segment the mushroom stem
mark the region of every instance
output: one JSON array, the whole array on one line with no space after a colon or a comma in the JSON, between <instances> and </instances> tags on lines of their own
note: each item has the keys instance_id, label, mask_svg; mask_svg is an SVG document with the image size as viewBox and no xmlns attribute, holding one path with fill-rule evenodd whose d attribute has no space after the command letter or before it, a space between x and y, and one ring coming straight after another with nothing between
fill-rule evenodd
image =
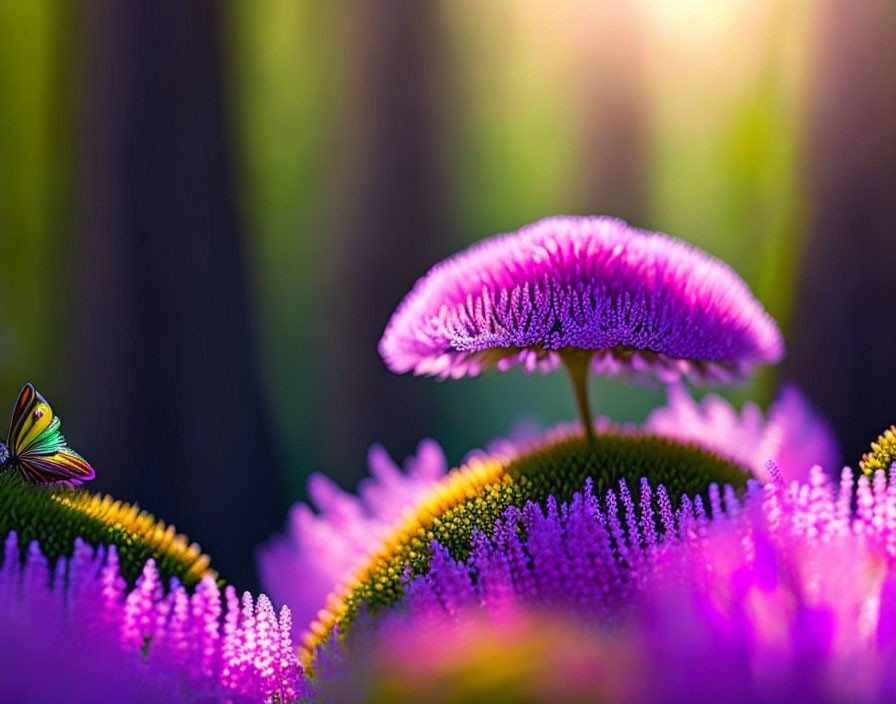
<instances>
[{"instance_id":1,"label":"mushroom stem","mask_svg":"<svg viewBox=\"0 0 896 704\"><path fill-rule=\"evenodd\" d=\"M594 353L587 350L574 349L561 351L560 356L569 374L581 418L584 425L585 435L590 441L594 441L594 431L589 402L587 386L590 361Z\"/></svg>"}]
</instances>

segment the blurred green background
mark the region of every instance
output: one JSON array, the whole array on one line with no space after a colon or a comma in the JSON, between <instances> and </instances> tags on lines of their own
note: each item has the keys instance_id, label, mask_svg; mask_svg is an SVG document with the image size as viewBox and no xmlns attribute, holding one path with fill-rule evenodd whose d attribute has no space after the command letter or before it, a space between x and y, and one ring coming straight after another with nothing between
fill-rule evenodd
<instances>
[{"instance_id":1,"label":"blurred green background","mask_svg":"<svg viewBox=\"0 0 896 704\"><path fill-rule=\"evenodd\" d=\"M0 1L0 388L10 407L23 381L33 381L60 413L68 439L98 469L94 486L153 510L201 543L227 578L251 586L253 547L282 524L288 503L303 497L307 474L320 470L352 489L366 470L366 450L375 441L402 460L424 436L437 438L453 463L526 417L549 423L574 416L573 400L562 375L526 377L518 372L447 383L390 375L377 357L376 343L395 305L432 263L482 237L555 213L607 213L681 237L726 260L743 276L786 333L788 361L746 386L723 391L731 400L769 403L780 380L795 379L834 423L849 462L896 414L890 356L894 347L896 172L896 8L887 1L645 0L626 2L499 0L316 2L301 0L158 1L63 3L53 0ZM596 410L620 420L641 421L663 392L597 379L591 389Z\"/></svg>"}]
</instances>

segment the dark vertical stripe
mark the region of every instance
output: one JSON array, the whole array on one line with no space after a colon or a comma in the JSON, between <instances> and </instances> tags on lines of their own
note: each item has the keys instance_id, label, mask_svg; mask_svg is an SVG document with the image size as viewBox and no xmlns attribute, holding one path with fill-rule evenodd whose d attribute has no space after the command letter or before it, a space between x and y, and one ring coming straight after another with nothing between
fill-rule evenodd
<instances>
[{"instance_id":1,"label":"dark vertical stripe","mask_svg":"<svg viewBox=\"0 0 896 704\"><path fill-rule=\"evenodd\" d=\"M310 341L324 348L329 371L325 434L331 469L350 483L366 472L366 449L374 442L381 442L398 457L412 453L419 438L437 433L433 381L391 374L377 354L377 343L392 312L414 281L447 251L443 170L447 105L442 104L447 82L442 61L442 27L437 4L412 0L374 0L353 5L344 15L344 42L348 74L343 81L350 91L344 97L345 131L341 140L340 184L337 191L325 274L327 291L320 299L321 314L331 320L332 339Z\"/></svg>"},{"instance_id":2,"label":"dark vertical stripe","mask_svg":"<svg viewBox=\"0 0 896 704\"><path fill-rule=\"evenodd\" d=\"M133 2L95 0L87 17L86 97L84 108L83 219L76 262L84 284L77 290L77 335L73 341L80 406L87 411L77 418L77 448L98 472L92 486L140 504L186 533L211 554L220 573L239 587L252 586L254 547L280 524L284 512L256 364L255 341L242 236L236 215L221 71L221 4L208 0L137 0Z\"/></svg>"},{"instance_id":3,"label":"dark vertical stripe","mask_svg":"<svg viewBox=\"0 0 896 704\"><path fill-rule=\"evenodd\" d=\"M810 233L795 303L786 374L798 381L833 423L844 449L846 462L854 465L883 428L896 421L896 376L893 364L896 335L893 306L896 296L896 84L892 67L896 66L896 11L890 1L880 0L849 4L827 0L817 5L820 22L812 80L805 162L810 202Z\"/></svg>"}]
</instances>

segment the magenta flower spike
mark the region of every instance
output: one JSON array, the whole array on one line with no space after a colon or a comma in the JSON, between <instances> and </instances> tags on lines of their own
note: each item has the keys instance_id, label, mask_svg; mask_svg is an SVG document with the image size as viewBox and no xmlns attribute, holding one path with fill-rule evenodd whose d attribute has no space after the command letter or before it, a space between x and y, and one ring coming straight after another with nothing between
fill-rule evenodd
<instances>
[{"instance_id":1,"label":"magenta flower spike","mask_svg":"<svg viewBox=\"0 0 896 704\"><path fill-rule=\"evenodd\" d=\"M491 237L437 264L419 281L394 313L379 344L380 354L392 372L458 378L496 366L502 371L521 363L527 371L553 369L563 360L571 375L586 432L591 432L586 389L587 372L612 375L622 373L668 382L681 378L722 381L744 377L758 364L779 361L785 349L777 325L752 295L746 284L729 266L694 247L661 233L638 230L615 218L556 216L525 226L517 232Z\"/></svg>"}]
</instances>

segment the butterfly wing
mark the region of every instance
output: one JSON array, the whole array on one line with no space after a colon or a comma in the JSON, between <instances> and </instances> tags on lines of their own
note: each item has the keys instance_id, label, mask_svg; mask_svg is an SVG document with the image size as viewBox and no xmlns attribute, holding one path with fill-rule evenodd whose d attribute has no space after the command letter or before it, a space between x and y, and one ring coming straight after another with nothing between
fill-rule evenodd
<instances>
[{"instance_id":1,"label":"butterfly wing","mask_svg":"<svg viewBox=\"0 0 896 704\"><path fill-rule=\"evenodd\" d=\"M67 447L64 451L57 452L51 455L19 458L16 465L23 477L31 483L44 483L67 482L74 485L94 478L94 470L82 457Z\"/></svg>"},{"instance_id":2,"label":"butterfly wing","mask_svg":"<svg viewBox=\"0 0 896 704\"><path fill-rule=\"evenodd\" d=\"M21 391L14 408L9 429L9 448L15 464L25 480L34 483L50 483L62 481L77 483L94 478L94 470L83 458L68 447L60 430L61 422L44 398L28 383Z\"/></svg>"},{"instance_id":3,"label":"butterfly wing","mask_svg":"<svg viewBox=\"0 0 896 704\"><path fill-rule=\"evenodd\" d=\"M22 448L23 430L28 431L25 427L31 417L36 406L42 402L49 408L44 399L37 393L32 384L26 383L19 395L14 407L7 436L7 443L12 453L16 455L16 447Z\"/></svg>"}]
</instances>

